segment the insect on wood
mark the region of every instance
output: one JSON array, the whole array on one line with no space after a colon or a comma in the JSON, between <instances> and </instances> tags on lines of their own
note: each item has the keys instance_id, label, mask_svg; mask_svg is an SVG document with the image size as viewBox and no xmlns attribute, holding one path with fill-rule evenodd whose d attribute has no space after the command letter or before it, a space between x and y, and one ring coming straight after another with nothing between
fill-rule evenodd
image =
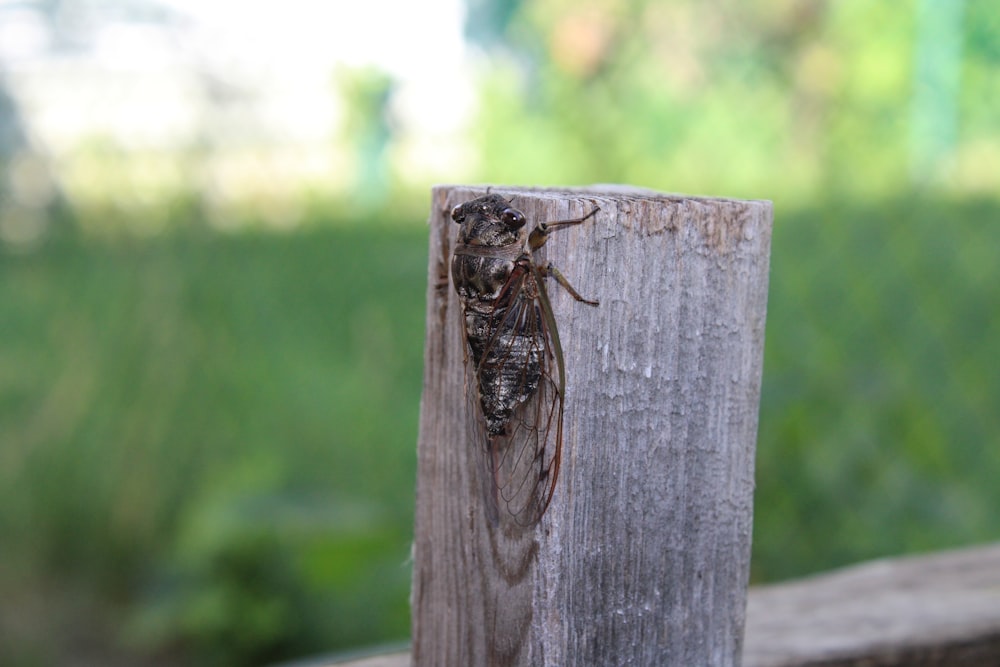
<instances>
[{"instance_id":1,"label":"insect on wood","mask_svg":"<svg viewBox=\"0 0 1000 667\"><path fill-rule=\"evenodd\" d=\"M566 377L558 332L544 280L551 276L576 300L595 307L599 303L582 297L551 262L537 263L534 256L554 230L583 223L597 213L598 207L579 218L540 223L528 233L524 214L499 195L492 194L455 206L450 217L461 226L452 260L452 279L462 306L466 344L466 394L468 401L469 431L480 454L480 473L488 517L526 527L534 526L545 512L553 496L560 466Z\"/></svg>"}]
</instances>

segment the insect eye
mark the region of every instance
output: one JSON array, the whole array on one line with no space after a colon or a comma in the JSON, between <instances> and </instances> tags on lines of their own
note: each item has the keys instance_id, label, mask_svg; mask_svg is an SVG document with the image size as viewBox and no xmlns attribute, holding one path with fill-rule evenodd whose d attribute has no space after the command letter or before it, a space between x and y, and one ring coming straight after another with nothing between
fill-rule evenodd
<instances>
[{"instance_id":1,"label":"insect eye","mask_svg":"<svg viewBox=\"0 0 1000 667\"><path fill-rule=\"evenodd\" d=\"M461 223L464 218L464 216L461 211L461 205L456 205L451 211L450 215L454 222Z\"/></svg>"},{"instance_id":2,"label":"insect eye","mask_svg":"<svg viewBox=\"0 0 1000 667\"><path fill-rule=\"evenodd\" d=\"M504 225L513 230L521 228L525 223L525 216L519 211L512 208L507 208L502 212L501 219Z\"/></svg>"}]
</instances>

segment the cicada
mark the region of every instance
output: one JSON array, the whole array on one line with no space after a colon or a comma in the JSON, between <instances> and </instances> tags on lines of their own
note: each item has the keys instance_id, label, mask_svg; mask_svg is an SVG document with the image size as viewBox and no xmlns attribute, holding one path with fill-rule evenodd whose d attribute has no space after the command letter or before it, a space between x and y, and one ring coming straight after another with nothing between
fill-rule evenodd
<instances>
[{"instance_id":1,"label":"cicada","mask_svg":"<svg viewBox=\"0 0 1000 667\"><path fill-rule=\"evenodd\" d=\"M534 256L554 230L582 223L600 210L596 207L581 218L539 223L528 233L524 214L499 195L491 194L459 205L451 211L452 220L461 226L451 262L452 280L462 306L466 346L466 389L472 434L479 452L487 514L494 522L503 517L524 528L535 525L547 509L554 492L561 462L566 372L555 319L545 285L550 276L578 301L595 307L599 303L582 297L551 262L538 263Z\"/></svg>"}]
</instances>

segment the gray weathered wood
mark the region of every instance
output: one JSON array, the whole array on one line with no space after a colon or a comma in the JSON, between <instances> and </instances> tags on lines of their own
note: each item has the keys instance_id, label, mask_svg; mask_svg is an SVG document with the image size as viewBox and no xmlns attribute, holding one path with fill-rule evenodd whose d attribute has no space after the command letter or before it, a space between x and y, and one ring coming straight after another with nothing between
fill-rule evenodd
<instances>
[{"instance_id":1,"label":"gray weathered wood","mask_svg":"<svg viewBox=\"0 0 1000 667\"><path fill-rule=\"evenodd\" d=\"M880 560L793 582L752 588L748 608L744 667L964 667L1000 665L1000 544L915 557Z\"/></svg>"},{"instance_id":2,"label":"gray weathered wood","mask_svg":"<svg viewBox=\"0 0 1000 667\"><path fill-rule=\"evenodd\" d=\"M418 666L527 665L735 665L740 659L750 547L754 456L763 346L772 209L769 202L696 198L599 185L590 189L532 190L493 188L526 213L529 224L583 215L597 203L602 211L587 223L553 235L544 251L583 295L601 300L598 309L581 305L553 285L548 289L559 327L568 375L562 471L550 509L537 527L526 532L486 519L477 471L477 446L466 432L461 311L447 272L457 227L447 218L450 207L486 193L483 188L439 187L433 191L424 380L419 441L413 588L413 663Z\"/></svg>"},{"instance_id":3,"label":"gray weathered wood","mask_svg":"<svg viewBox=\"0 0 1000 667\"><path fill-rule=\"evenodd\" d=\"M743 667L974 667L1000 664L1000 543L948 552L875 561L800 580L750 588ZM401 667L411 664L409 652L402 652L383 656L380 663L349 663L351 667Z\"/></svg>"}]
</instances>

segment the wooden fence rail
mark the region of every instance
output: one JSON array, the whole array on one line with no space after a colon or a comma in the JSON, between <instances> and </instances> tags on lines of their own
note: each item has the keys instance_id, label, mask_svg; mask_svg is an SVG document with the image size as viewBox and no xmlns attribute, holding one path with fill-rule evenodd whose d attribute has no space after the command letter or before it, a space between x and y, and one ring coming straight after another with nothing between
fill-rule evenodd
<instances>
[{"instance_id":1,"label":"wooden fence rail","mask_svg":"<svg viewBox=\"0 0 1000 667\"><path fill-rule=\"evenodd\" d=\"M743 667L994 667L1000 664L1000 543L946 552L874 561L791 582L750 588L749 594ZM399 652L341 664L353 667L409 667L410 652Z\"/></svg>"}]
</instances>

